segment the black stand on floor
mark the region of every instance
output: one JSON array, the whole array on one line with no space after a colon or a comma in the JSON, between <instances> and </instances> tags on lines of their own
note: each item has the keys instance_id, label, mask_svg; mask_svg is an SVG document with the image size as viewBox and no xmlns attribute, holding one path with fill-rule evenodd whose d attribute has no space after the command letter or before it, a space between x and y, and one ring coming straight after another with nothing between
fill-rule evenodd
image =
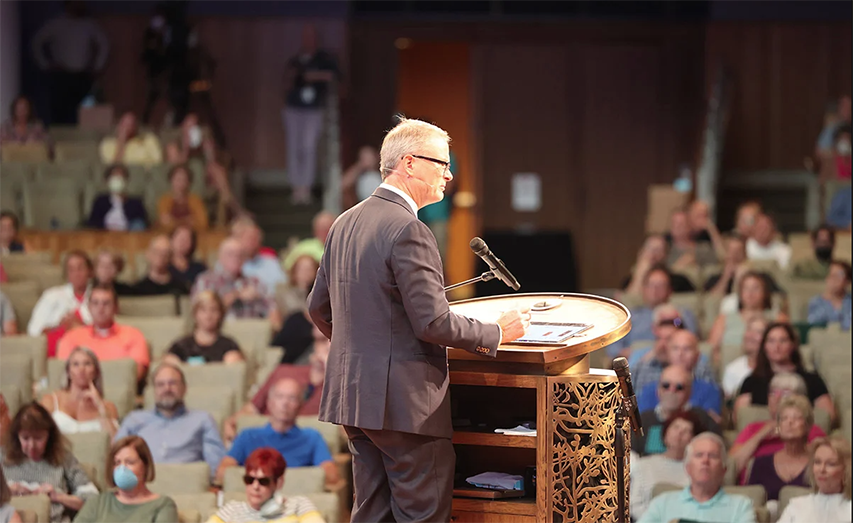
<instances>
[{"instance_id":1,"label":"black stand on floor","mask_svg":"<svg viewBox=\"0 0 853 523\"><path fill-rule=\"evenodd\" d=\"M625 444L624 421L624 411L625 407L624 400L616 411L616 421L614 434L615 438L616 473L617 495L617 523L629 523L626 519L625 475Z\"/></svg>"}]
</instances>

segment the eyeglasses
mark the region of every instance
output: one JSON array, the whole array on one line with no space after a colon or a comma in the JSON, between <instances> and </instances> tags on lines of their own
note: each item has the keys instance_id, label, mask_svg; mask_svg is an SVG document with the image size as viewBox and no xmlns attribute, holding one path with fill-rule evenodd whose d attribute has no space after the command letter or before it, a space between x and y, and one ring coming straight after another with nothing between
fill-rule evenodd
<instances>
[{"instance_id":1,"label":"eyeglasses","mask_svg":"<svg viewBox=\"0 0 853 523\"><path fill-rule=\"evenodd\" d=\"M447 173L450 167L450 162L430 157L411 154L412 157L432 162L444 166L444 173Z\"/></svg>"},{"instance_id":2,"label":"eyeglasses","mask_svg":"<svg viewBox=\"0 0 853 523\"><path fill-rule=\"evenodd\" d=\"M658 327L673 326L679 329L684 328L683 322L681 318L675 318L673 319L663 319L658 322Z\"/></svg>"},{"instance_id":3,"label":"eyeglasses","mask_svg":"<svg viewBox=\"0 0 853 523\"><path fill-rule=\"evenodd\" d=\"M269 487L272 483L272 478L266 477L254 477L248 474L243 476L244 484L248 486L253 484L256 480L261 487Z\"/></svg>"},{"instance_id":4,"label":"eyeglasses","mask_svg":"<svg viewBox=\"0 0 853 523\"><path fill-rule=\"evenodd\" d=\"M676 392L680 392L684 390L685 386L683 384L679 383L661 382L660 386L665 390L670 390L670 388L673 388Z\"/></svg>"}]
</instances>

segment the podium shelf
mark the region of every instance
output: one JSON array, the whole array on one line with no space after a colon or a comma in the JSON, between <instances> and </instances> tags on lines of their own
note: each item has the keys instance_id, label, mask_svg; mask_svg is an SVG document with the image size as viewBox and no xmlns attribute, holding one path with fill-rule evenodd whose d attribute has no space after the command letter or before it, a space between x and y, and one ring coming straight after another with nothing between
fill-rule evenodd
<instances>
[{"instance_id":1,"label":"podium shelf","mask_svg":"<svg viewBox=\"0 0 853 523\"><path fill-rule=\"evenodd\" d=\"M527 448L536 449L537 437L533 436L518 436L479 432L463 431L454 431L452 442L455 444L515 448Z\"/></svg>"},{"instance_id":2,"label":"podium shelf","mask_svg":"<svg viewBox=\"0 0 853 523\"><path fill-rule=\"evenodd\" d=\"M524 516L537 516L537 511L536 499L531 498L517 498L501 500L494 500L471 498L454 497L452 503L452 511L475 512L497 514L508 514Z\"/></svg>"}]
</instances>

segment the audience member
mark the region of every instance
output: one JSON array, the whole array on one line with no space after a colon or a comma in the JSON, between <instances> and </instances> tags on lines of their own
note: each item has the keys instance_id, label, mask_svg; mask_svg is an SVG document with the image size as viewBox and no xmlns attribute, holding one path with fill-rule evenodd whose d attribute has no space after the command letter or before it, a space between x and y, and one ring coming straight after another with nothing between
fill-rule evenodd
<instances>
[{"instance_id":1,"label":"audience member","mask_svg":"<svg viewBox=\"0 0 853 523\"><path fill-rule=\"evenodd\" d=\"M831 261L835 243L835 235L833 229L827 225L823 225L811 233L812 246L815 254L814 258L807 258L796 263L793 269L793 277L799 279L818 280L826 278L829 271L829 265Z\"/></svg>"},{"instance_id":2,"label":"audience member","mask_svg":"<svg viewBox=\"0 0 853 523\"><path fill-rule=\"evenodd\" d=\"M219 296L213 291L203 291L197 295L192 304L192 313L194 321L194 328L192 333L174 342L164 357L164 361L176 365L187 363L194 365L216 362L222 362L227 364L244 361L244 357L238 344L232 339L221 334L221 330L226 311L223 303Z\"/></svg>"},{"instance_id":3,"label":"audience member","mask_svg":"<svg viewBox=\"0 0 853 523\"><path fill-rule=\"evenodd\" d=\"M312 256L308 254L303 254L294 259L290 257L286 258L292 264L284 266L287 273L287 283L279 284L276 289L276 302L279 309L285 318L296 312L305 310L307 297L313 285L320 263Z\"/></svg>"},{"instance_id":4,"label":"audience member","mask_svg":"<svg viewBox=\"0 0 853 523\"><path fill-rule=\"evenodd\" d=\"M742 273L744 269L746 260L745 242L744 239L738 236L729 236L725 242L725 254L723 262L723 269L721 273L712 276L707 279L704 286L704 290L709 293L720 297L725 296L731 293L737 274Z\"/></svg>"},{"instance_id":5,"label":"audience member","mask_svg":"<svg viewBox=\"0 0 853 523\"><path fill-rule=\"evenodd\" d=\"M614 357L620 355L625 356L633 342L655 340L653 317L653 312L655 308L668 302L672 292L670 272L663 266L658 265L648 270L643 283L642 294L642 305L631 308L631 317L632 329L622 340L608 347L608 355ZM677 309L683 326L695 334L698 330L696 318L690 310Z\"/></svg>"},{"instance_id":6,"label":"audience member","mask_svg":"<svg viewBox=\"0 0 853 523\"><path fill-rule=\"evenodd\" d=\"M171 257L171 245L169 237L165 235L159 235L152 238L146 253L148 268L146 276L139 280L133 287L133 294L140 296L165 295L185 295L189 293L189 286L182 280L175 278L169 269Z\"/></svg>"},{"instance_id":7,"label":"audience member","mask_svg":"<svg viewBox=\"0 0 853 523\"><path fill-rule=\"evenodd\" d=\"M761 204L754 200L752 201L745 201L738 206L736 213L734 230L732 231L733 235L745 239L752 237L754 228L758 217L763 211Z\"/></svg>"},{"instance_id":8,"label":"audience member","mask_svg":"<svg viewBox=\"0 0 853 523\"><path fill-rule=\"evenodd\" d=\"M101 361L130 358L136 362L137 379L141 381L145 377L150 359L147 343L142 333L134 327L115 323L115 317L118 306L118 300L114 288L107 286L99 285L92 288L89 299L89 306L92 318L92 325L76 327L65 334L60 341L57 350L57 357L64 360L68 359L73 349L82 346L91 349Z\"/></svg>"},{"instance_id":9,"label":"audience member","mask_svg":"<svg viewBox=\"0 0 853 523\"><path fill-rule=\"evenodd\" d=\"M111 523L121 521L147 523L179 522L177 506L171 498L154 493L149 490L147 484L155 480L155 464L148 446L140 436L129 436L120 439L113 444L106 462L106 479L110 490L88 500L74 519L74 523Z\"/></svg>"},{"instance_id":10,"label":"audience member","mask_svg":"<svg viewBox=\"0 0 853 523\"><path fill-rule=\"evenodd\" d=\"M216 157L216 147L214 141L209 137L205 135L199 124L198 116L194 113L188 113L181 123L181 136L165 145L166 161L171 165L179 165L198 160L204 162L214 161Z\"/></svg>"},{"instance_id":11,"label":"audience member","mask_svg":"<svg viewBox=\"0 0 853 523\"><path fill-rule=\"evenodd\" d=\"M658 405L653 409L641 411L640 415L645 434L632 436L632 450L642 456L661 453L665 451L662 428L665 421L680 412L690 412L700 421L703 427L716 433L722 433L718 423L703 409L692 405L689 400L691 394L692 378L689 372L677 365L670 365L661 372L658 384Z\"/></svg>"},{"instance_id":12,"label":"audience member","mask_svg":"<svg viewBox=\"0 0 853 523\"><path fill-rule=\"evenodd\" d=\"M851 101L850 96L846 95L841 97L836 101L830 102L827 107L824 117L824 125L817 139L815 152L815 156L823 162L832 158L836 133L839 127L850 124L851 120Z\"/></svg>"},{"instance_id":13,"label":"audience member","mask_svg":"<svg viewBox=\"0 0 853 523\"><path fill-rule=\"evenodd\" d=\"M686 330L679 329L673 332L666 343L666 360L668 364L680 366L692 376L700 358L697 336ZM720 422L721 406L721 393L719 387L712 381L704 380L694 376L691 385L692 393L689 400L692 405L703 409L716 421ZM637 397L639 411L652 410L658 405L657 385L649 382L639 393Z\"/></svg>"},{"instance_id":14,"label":"audience member","mask_svg":"<svg viewBox=\"0 0 853 523\"><path fill-rule=\"evenodd\" d=\"M0 145L15 144L42 143L48 146L50 145L49 137L45 130L41 121L37 119L30 98L20 95L14 99L11 106L9 119L0 126Z\"/></svg>"},{"instance_id":15,"label":"audience member","mask_svg":"<svg viewBox=\"0 0 853 523\"><path fill-rule=\"evenodd\" d=\"M292 204L307 204L311 202L311 189L316 175L317 149L323 125L323 111L330 85L336 78L338 71L334 58L327 52L319 48L316 30L313 25L307 24L303 27L301 47L298 54L288 61L285 87L286 91L285 104L282 114L286 135L287 171L293 191L292 196Z\"/></svg>"},{"instance_id":16,"label":"audience member","mask_svg":"<svg viewBox=\"0 0 853 523\"><path fill-rule=\"evenodd\" d=\"M769 321L781 320L786 319L783 314L774 312L772 308L772 297L767 279L759 273L748 271L743 274L737 282L737 307L734 311L722 301L720 305L721 311L714 322L707 341L713 346L714 361L718 363L722 346L734 346L739 344L743 338L747 322L755 317L763 317Z\"/></svg>"},{"instance_id":17,"label":"audience member","mask_svg":"<svg viewBox=\"0 0 853 523\"><path fill-rule=\"evenodd\" d=\"M641 457L633 452L631 457L630 506L631 519L641 518L651 501L654 486L659 483L666 483L685 488L690 482L684 467L684 456L687 445L698 434L704 431L700 421L691 411L676 413L664 422L662 429L662 439L666 449L663 453Z\"/></svg>"},{"instance_id":18,"label":"audience member","mask_svg":"<svg viewBox=\"0 0 853 523\"><path fill-rule=\"evenodd\" d=\"M833 138L833 147L830 153L821 162L821 169L820 176L822 180L851 180L851 127L849 122L836 128Z\"/></svg>"},{"instance_id":19,"label":"audience member","mask_svg":"<svg viewBox=\"0 0 853 523\"><path fill-rule=\"evenodd\" d=\"M806 395L816 408L826 411L833 421L836 417L836 411L825 383L817 373L809 372L804 368L797 335L792 326L787 323L771 323L764 334L753 373L745 379L735 402L734 415L736 416L739 409L746 405L768 405L770 382L775 374L781 372L792 372L800 375L806 383L807 391Z\"/></svg>"},{"instance_id":20,"label":"audience member","mask_svg":"<svg viewBox=\"0 0 853 523\"><path fill-rule=\"evenodd\" d=\"M122 271L124 267L125 261L122 255L108 248L101 248L95 256L94 263L94 276L93 285L112 285L119 296L133 295L134 291L131 285L115 280Z\"/></svg>"},{"instance_id":21,"label":"audience member","mask_svg":"<svg viewBox=\"0 0 853 523\"><path fill-rule=\"evenodd\" d=\"M7 255L11 253L21 253L30 250L26 248L25 242L21 241L18 236L19 232L19 219L15 214L9 211L0 212L0 255Z\"/></svg>"},{"instance_id":22,"label":"audience member","mask_svg":"<svg viewBox=\"0 0 853 523\"><path fill-rule=\"evenodd\" d=\"M382 182L382 178L379 168L379 154L373 146L363 146L358 150L358 160L344 172L341 181L344 203L344 207L347 208L369 197Z\"/></svg>"},{"instance_id":23,"label":"audience member","mask_svg":"<svg viewBox=\"0 0 853 523\"><path fill-rule=\"evenodd\" d=\"M236 436L237 418L246 415L268 415L267 402L270 390L275 384L286 378L295 380L305 387L305 401L299 411L299 415L318 415L325 376L326 363L330 350L331 342L314 325L313 332L314 343L307 365L281 364L277 366L254 396L251 401L246 403L238 412L227 420L223 432L226 440L232 440Z\"/></svg>"},{"instance_id":24,"label":"audience member","mask_svg":"<svg viewBox=\"0 0 853 523\"><path fill-rule=\"evenodd\" d=\"M34 307L27 330L28 335L34 337L46 334L48 339L48 358L55 355L58 341L70 330L81 325L88 325L92 323L89 301L90 293L90 280L93 268L91 261L83 251L73 250L66 255L64 263L64 273L67 283L45 290Z\"/></svg>"},{"instance_id":25,"label":"audience member","mask_svg":"<svg viewBox=\"0 0 853 523\"><path fill-rule=\"evenodd\" d=\"M279 491L284 485L287 463L278 451L269 447L261 447L252 452L246 460L246 473L243 478L246 488L246 501L232 501L224 505L206 523L243 523L285 521L296 523L324 523L323 518L310 500L302 496L284 497Z\"/></svg>"},{"instance_id":26,"label":"audience member","mask_svg":"<svg viewBox=\"0 0 853 523\"><path fill-rule=\"evenodd\" d=\"M825 289L823 293L812 298L808 305L808 322L813 325L839 323L842 330L849 330L851 325L851 295L849 289L851 282L851 266L845 261L835 260L830 263L830 269L825 281Z\"/></svg>"},{"instance_id":27,"label":"audience member","mask_svg":"<svg viewBox=\"0 0 853 523\"><path fill-rule=\"evenodd\" d=\"M43 396L40 402L51 414L54 421L62 433L67 434L105 431L112 437L118 428L118 414L116 406L110 401L104 399L103 382L100 364L97 357L89 348L77 347L71 351L65 365L65 375L60 389Z\"/></svg>"},{"instance_id":28,"label":"audience member","mask_svg":"<svg viewBox=\"0 0 853 523\"><path fill-rule=\"evenodd\" d=\"M48 21L33 37L32 46L35 59L40 69L48 74L50 102L50 124L75 125L78 120L78 108L85 97L90 94L95 79L105 66L110 46L109 41L97 22L88 14L84 1L66 1L65 6L65 14Z\"/></svg>"},{"instance_id":29,"label":"audience member","mask_svg":"<svg viewBox=\"0 0 853 523\"><path fill-rule=\"evenodd\" d=\"M697 242L694 238L694 234L687 211L677 210L671 216L668 238L670 246L667 261L668 268L673 271L679 271L695 267L700 267L717 263L717 257L711 244L705 241ZM710 224L710 219L705 221Z\"/></svg>"},{"instance_id":30,"label":"audience member","mask_svg":"<svg viewBox=\"0 0 853 523\"><path fill-rule=\"evenodd\" d=\"M335 215L325 211L322 211L313 217L312 226L313 236L302 240L294 246L284 261L284 267L290 266L297 257L306 254L313 256L319 264L324 250L325 242L331 228L336 218Z\"/></svg>"},{"instance_id":31,"label":"audience member","mask_svg":"<svg viewBox=\"0 0 853 523\"><path fill-rule=\"evenodd\" d=\"M220 296L227 310L226 318L269 318L272 324L277 328L281 321L273 298L265 287L257 278L244 275L242 269L245 259L244 252L239 242L233 238L227 238L221 244L219 250L219 257L217 267L201 274L197 279L192 291L191 298L195 299L198 294L206 290L212 290Z\"/></svg>"},{"instance_id":32,"label":"audience member","mask_svg":"<svg viewBox=\"0 0 853 523\"><path fill-rule=\"evenodd\" d=\"M0 523L22 523L21 517L11 503L12 493L10 488L6 480L2 467L0 467Z\"/></svg>"},{"instance_id":33,"label":"audience member","mask_svg":"<svg viewBox=\"0 0 853 523\"><path fill-rule=\"evenodd\" d=\"M8 435L11 423L11 419L9 413L9 408L4 396L0 392L0 448L7 446Z\"/></svg>"},{"instance_id":34,"label":"audience member","mask_svg":"<svg viewBox=\"0 0 853 523\"><path fill-rule=\"evenodd\" d=\"M688 208L688 216L692 239L697 242L708 242L712 245L714 253L718 255L724 251L723 239L715 223L711 218L710 206L706 202L699 200L694 200Z\"/></svg>"},{"instance_id":35,"label":"audience member","mask_svg":"<svg viewBox=\"0 0 853 523\"><path fill-rule=\"evenodd\" d=\"M18 325L14 309L10 301L4 293L0 289L0 335L5 336L18 335Z\"/></svg>"},{"instance_id":36,"label":"audience member","mask_svg":"<svg viewBox=\"0 0 853 523\"><path fill-rule=\"evenodd\" d=\"M325 471L327 484L335 484L338 480L338 467L333 461L328 447L319 432L310 428L301 428L296 425L296 419L305 398L305 389L295 380L286 378L279 381L270 388L267 405L269 411L270 421L266 426L246 429L238 434L230 450L219 466L217 473L217 483L221 484L226 469L233 466L244 465L249 455L255 450L262 447L271 447L280 452L290 466L296 467L307 466L321 466Z\"/></svg>"},{"instance_id":37,"label":"audience member","mask_svg":"<svg viewBox=\"0 0 853 523\"><path fill-rule=\"evenodd\" d=\"M647 237L639 252L631 273L623 279L621 286L622 293L617 292L616 299L622 299L625 295L638 296L642 294L647 275L652 268L663 265L668 255L668 244L662 235L652 234ZM692 292L696 290L691 281L681 274L670 274L672 291L676 293L685 292Z\"/></svg>"},{"instance_id":38,"label":"audience member","mask_svg":"<svg viewBox=\"0 0 853 523\"><path fill-rule=\"evenodd\" d=\"M118 164L152 166L161 164L163 160L162 155L161 145L156 135L150 132L140 133L135 115L131 112L126 112L121 117L116 127L115 136L108 136L102 139L100 146L100 159L104 165Z\"/></svg>"},{"instance_id":39,"label":"audience member","mask_svg":"<svg viewBox=\"0 0 853 523\"><path fill-rule=\"evenodd\" d=\"M225 449L215 422L209 412L187 409L184 403L187 387L185 376L178 366L164 362L153 371L151 380L154 389L155 407L152 411L138 410L131 412L124 420L115 438L119 440L128 436L138 436L144 439L149 448L154 450L153 457L155 463L188 463L204 461L210 466L212 476L225 454Z\"/></svg>"},{"instance_id":40,"label":"audience member","mask_svg":"<svg viewBox=\"0 0 853 523\"><path fill-rule=\"evenodd\" d=\"M722 377L722 388L727 400L733 400L737 394L743 382L753 371L757 362L757 358L764 332L769 322L761 316L751 317L747 323L741 347L743 354L726 365Z\"/></svg>"},{"instance_id":41,"label":"audience member","mask_svg":"<svg viewBox=\"0 0 853 523\"><path fill-rule=\"evenodd\" d=\"M851 216L853 216L853 193L849 185L838 190L832 198L830 203L830 207L827 212L826 219L826 223L837 230L851 231Z\"/></svg>"},{"instance_id":42,"label":"audience member","mask_svg":"<svg viewBox=\"0 0 853 523\"><path fill-rule=\"evenodd\" d=\"M2 265L2 263L0 263L0 283L7 283L8 281L8 276L5 271Z\"/></svg>"},{"instance_id":43,"label":"audience member","mask_svg":"<svg viewBox=\"0 0 853 523\"><path fill-rule=\"evenodd\" d=\"M778 372L770 381L768 397L768 408L770 415L770 419L766 421L756 421L748 424L737 436L729 452L729 456L734 460L738 474L743 472L751 459L773 454L784 448L784 444L779 434L777 419L781 400L793 395L805 397L807 390L805 381L798 374L786 372ZM825 435L824 431L816 424L812 424L808 433L808 442Z\"/></svg>"},{"instance_id":44,"label":"audience member","mask_svg":"<svg viewBox=\"0 0 853 523\"><path fill-rule=\"evenodd\" d=\"M126 194L129 172L123 164L113 164L106 169L104 175L109 192L98 195L93 202L87 224L91 228L115 231L137 231L146 229L148 225L148 219L147 212L141 199Z\"/></svg>"},{"instance_id":45,"label":"audience member","mask_svg":"<svg viewBox=\"0 0 853 523\"><path fill-rule=\"evenodd\" d=\"M242 267L242 272L245 276L257 278L266 289L273 290L280 283L286 282L286 277L277 256L269 256L261 252L263 237L261 229L251 220L246 218L236 220L232 226L232 235L239 243L246 259Z\"/></svg>"},{"instance_id":46,"label":"audience member","mask_svg":"<svg viewBox=\"0 0 853 523\"><path fill-rule=\"evenodd\" d=\"M756 219L752 234L746 241L746 252L748 260L772 260L777 262L778 266L782 269L787 269L790 261L792 252L790 246L777 238L778 234L774 220L768 214L760 214Z\"/></svg>"},{"instance_id":47,"label":"audience member","mask_svg":"<svg viewBox=\"0 0 853 523\"><path fill-rule=\"evenodd\" d=\"M725 443L719 435L709 432L705 432L695 436L687 446L685 453L685 468L691 483L683 490L661 494L652 500L648 508L638 523L666 523L674 520L710 523L755 523L756 519L752 503L748 498L737 495L728 494L721 488L726 470L726 456Z\"/></svg>"},{"instance_id":48,"label":"audience member","mask_svg":"<svg viewBox=\"0 0 853 523\"><path fill-rule=\"evenodd\" d=\"M183 282L187 287L191 288L200 274L207 270L207 266L202 262L195 260L194 257L197 246L197 238L196 234L190 227L183 225L178 225L173 229L170 237L171 245L171 257L169 269L173 279Z\"/></svg>"},{"instance_id":49,"label":"audience member","mask_svg":"<svg viewBox=\"0 0 853 523\"><path fill-rule=\"evenodd\" d=\"M296 311L289 315L284 321L281 329L274 334L270 345L276 347L281 347L286 349L280 363L305 363L310 354L309 350L313 343L312 330L314 326L309 316L307 309Z\"/></svg>"},{"instance_id":50,"label":"audience member","mask_svg":"<svg viewBox=\"0 0 853 523\"><path fill-rule=\"evenodd\" d=\"M160 227L170 232L176 225L186 225L197 231L208 230L208 215L204 203L200 197L190 192L193 175L185 164L178 164L171 168L168 174L171 190L160 198L158 204L158 218Z\"/></svg>"},{"instance_id":51,"label":"audience member","mask_svg":"<svg viewBox=\"0 0 853 523\"><path fill-rule=\"evenodd\" d=\"M777 523L850 522L853 509L851 502L851 444L840 436L815 440L810 451L810 462L808 468L808 477L814 492L810 495L793 497Z\"/></svg>"},{"instance_id":52,"label":"audience member","mask_svg":"<svg viewBox=\"0 0 853 523\"><path fill-rule=\"evenodd\" d=\"M19 496L43 494L49 496L51 502L49 522L56 523L69 520L71 513L80 509L87 498L98 494L98 490L80 466L77 460L69 449L58 427L44 407L34 402L25 405L19 410L11 424L8 442L2 449L2 467L13 495Z\"/></svg>"}]
</instances>

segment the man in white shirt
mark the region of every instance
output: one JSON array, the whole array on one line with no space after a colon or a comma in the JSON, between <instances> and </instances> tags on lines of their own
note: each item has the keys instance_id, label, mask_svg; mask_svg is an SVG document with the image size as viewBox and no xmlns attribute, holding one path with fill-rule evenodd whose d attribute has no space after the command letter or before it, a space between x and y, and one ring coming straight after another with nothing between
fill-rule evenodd
<instances>
[{"instance_id":1,"label":"man in white shirt","mask_svg":"<svg viewBox=\"0 0 853 523\"><path fill-rule=\"evenodd\" d=\"M746 252L748 260L775 260L781 269L787 269L791 258L791 247L777 238L777 232L775 224L772 218L765 214L760 214L756 220L752 236L746 241Z\"/></svg>"}]
</instances>

